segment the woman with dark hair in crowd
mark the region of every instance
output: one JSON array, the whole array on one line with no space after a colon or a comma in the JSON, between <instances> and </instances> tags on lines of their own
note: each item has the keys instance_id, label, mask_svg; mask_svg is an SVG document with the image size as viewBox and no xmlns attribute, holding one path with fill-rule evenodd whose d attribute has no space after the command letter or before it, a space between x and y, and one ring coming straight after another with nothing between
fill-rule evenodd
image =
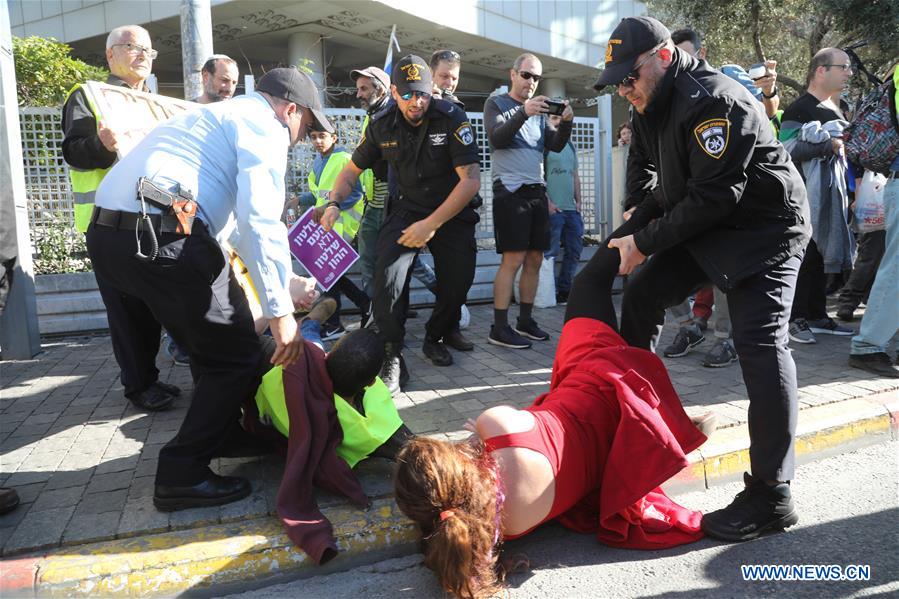
<instances>
[{"instance_id":1,"label":"woman with dark hair in crowd","mask_svg":"<svg viewBox=\"0 0 899 599\"><path fill-rule=\"evenodd\" d=\"M630 124L627 120L626 122L620 124L617 130L617 142L618 146L627 146L631 144L632 129Z\"/></svg>"},{"instance_id":2,"label":"woman with dark hair in crowd","mask_svg":"<svg viewBox=\"0 0 899 599\"><path fill-rule=\"evenodd\" d=\"M523 411L503 405L486 410L470 427L475 434L467 441L453 443L427 438L414 438L399 452L395 486L398 507L421 527L426 565L435 572L443 589L461 597L487 597L502 588L496 560L501 541L521 537L552 518L576 532L596 534L600 541L611 546L646 549L671 547L701 539L700 513L680 507L658 487L688 464L685 455L702 444L714 422L708 417L694 423L685 413L661 360L649 351L627 346L617 332L617 321L611 299L611 286L617 267L606 272L586 268L574 281L554 365L550 390Z\"/></svg>"}]
</instances>

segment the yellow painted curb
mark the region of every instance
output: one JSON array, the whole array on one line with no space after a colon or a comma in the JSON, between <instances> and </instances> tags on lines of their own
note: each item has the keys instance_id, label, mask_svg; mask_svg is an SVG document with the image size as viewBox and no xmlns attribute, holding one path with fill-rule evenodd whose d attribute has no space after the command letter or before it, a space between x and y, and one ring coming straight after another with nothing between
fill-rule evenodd
<instances>
[{"instance_id":1,"label":"yellow painted curb","mask_svg":"<svg viewBox=\"0 0 899 599\"><path fill-rule=\"evenodd\" d=\"M250 521L107 542L62 549L38 559L38 566L33 588L18 590L41 597L72 597L87 596L140 597L177 594L184 591L261 579L271 576L289 574L316 567L304 553L294 546L277 520L272 517ZM404 517L390 497L376 500L369 511L340 508L326 512L334 528L340 553L331 563L356 555L415 541L418 533L414 525Z\"/></svg>"}]
</instances>

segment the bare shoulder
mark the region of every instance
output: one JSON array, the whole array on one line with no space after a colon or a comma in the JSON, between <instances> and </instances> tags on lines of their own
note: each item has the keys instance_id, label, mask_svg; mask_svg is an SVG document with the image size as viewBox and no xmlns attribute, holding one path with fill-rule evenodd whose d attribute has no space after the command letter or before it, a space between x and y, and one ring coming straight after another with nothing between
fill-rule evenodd
<instances>
[{"instance_id":1,"label":"bare shoulder","mask_svg":"<svg viewBox=\"0 0 899 599\"><path fill-rule=\"evenodd\" d=\"M531 413L508 406L497 406L487 410L480 415L476 422L478 434L483 440L500 435L529 431L533 428L534 418Z\"/></svg>"}]
</instances>

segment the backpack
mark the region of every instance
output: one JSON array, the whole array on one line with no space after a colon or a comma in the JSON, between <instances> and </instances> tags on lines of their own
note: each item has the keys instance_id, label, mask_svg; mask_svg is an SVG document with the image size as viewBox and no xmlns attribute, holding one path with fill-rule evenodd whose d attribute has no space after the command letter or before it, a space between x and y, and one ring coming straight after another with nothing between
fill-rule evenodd
<instances>
[{"instance_id":1,"label":"backpack","mask_svg":"<svg viewBox=\"0 0 899 599\"><path fill-rule=\"evenodd\" d=\"M895 86L891 78L866 96L860 104L853 119L844 136L846 154L849 160L877 173L888 174L892 163L899 154L899 123L897 119L895 99Z\"/></svg>"}]
</instances>

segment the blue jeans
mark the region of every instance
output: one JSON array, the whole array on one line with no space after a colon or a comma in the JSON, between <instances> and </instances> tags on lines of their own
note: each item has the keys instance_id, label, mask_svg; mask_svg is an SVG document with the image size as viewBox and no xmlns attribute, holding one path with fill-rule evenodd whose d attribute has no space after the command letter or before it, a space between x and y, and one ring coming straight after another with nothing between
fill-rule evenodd
<instances>
[{"instance_id":1,"label":"blue jeans","mask_svg":"<svg viewBox=\"0 0 899 599\"><path fill-rule=\"evenodd\" d=\"M885 250L872 287L858 334L852 338L850 354L857 355L887 352L887 345L899 328L899 305L896 300L899 296L899 178L895 174L888 181L884 189L885 217Z\"/></svg>"},{"instance_id":2,"label":"blue jeans","mask_svg":"<svg viewBox=\"0 0 899 599\"><path fill-rule=\"evenodd\" d=\"M570 293L571 283L583 249L583 239L584 227L581 215L577 210L564 210L550 215L550 249L543 255L547 258L557 258L561 250L561 244L564 240L565 249L562 260L561 268L556 278L555 284L557 293L566 294Z\"/></svg>"},{"instance_id":3,"label":"blue jeans","mask_svg":"<svg viewBox=\"0 0 899 599\"><path fill-rule=\"evenodd\" d=\"M321 339L321 327L320 323L310 318L307 318L300 323L300 331L304 339L317 346L322 349L324 349L322 340Z\"/></svg>"},{"instance_id":4,"label":"blue jeans","mask_svg":"<svg viewBox=\"0 0 899 599\"><path fill-rule=\"evenodd\" d=\"M373 290L372 286L376 259L376 251L377 241L383 218L383 208L375 208L371 206L366 206L357 236L357 244L359 257L359 266L363 289L369 297L373 297Z\"/></svg>"}]
</instances>

